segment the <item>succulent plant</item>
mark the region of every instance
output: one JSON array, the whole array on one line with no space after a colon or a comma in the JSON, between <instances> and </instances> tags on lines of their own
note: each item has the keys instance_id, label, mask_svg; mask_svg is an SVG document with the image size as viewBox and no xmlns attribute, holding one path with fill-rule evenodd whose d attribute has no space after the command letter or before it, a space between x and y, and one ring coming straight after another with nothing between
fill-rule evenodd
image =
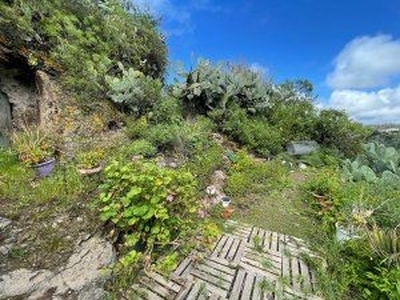
<instances>
[{"instance_id":1,"label":"succulent plant","mask_svg":"<svg viewBox=\"0 0 400 300\"><path fill-rule=\"evenodd\" d=\"M365 153L365 157L358 157L355 161L345 160L343 168L343 174L346 179L356 181L365 180L370 183L374 182L379 184L383 184L394 188L399 186L400 182L400 171L399 167L400 155L396 149L392 147L386 147L382 144L373 143L364 144Z\"/></svg>"},{"instance_id":2,"label":"succulent plant","mask_svg":"<svg viewBox=\"0 0 400 300\"><path fill-rule=\"evenodd\" d=\"M39 128L34 126L29 127L24 127L22 131L14 132L11 137L12 145L13 149L18 153L19 158L21 161L30 165L34 165L45 161L53 157L55 150L55 142L53 138L50 134Z\"/></svg>"},{"instance_id":3,"label":"succulent plant","mask_svg":"<svg viewBox=\"0 0 400 300\"><path fill-rule=\"evenodd\" d=\"M260 74L244 66L224 65L223 64L213 65L208 61L204 60L200 60L196 68L183 76L187 79L185 83L180 85L176 85L174 89L178 92L178 96L183 99L185 104L196 112L205 113L212 110L219 109L225 110L227 106L230 102L236 102L240 106L247 109L255 109L259 106L268 106L269 99L272 89L272 85L264 80Z\"/></svg>"},{"instance_id":4,"label":"succulent plant","mask_svg":"<svg viewBox=\"0 0 400 300\"><path fill-rule=\"evenodd\" d=\"M396 174L400 159L400 154L395 148L391 147L387 147L384 145L373 142L371 143L365 144L364 149L365 149L367 158L373 170L380 173L384 172L386 170L390 170Z\"/></svg>"}]
</instances>

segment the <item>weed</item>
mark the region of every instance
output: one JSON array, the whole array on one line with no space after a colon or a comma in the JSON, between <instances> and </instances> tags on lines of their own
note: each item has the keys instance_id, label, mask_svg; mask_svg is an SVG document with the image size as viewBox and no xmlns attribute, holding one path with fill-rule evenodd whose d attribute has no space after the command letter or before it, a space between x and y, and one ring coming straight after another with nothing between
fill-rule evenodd
<instances>
[{"instance_id":1,"label":"weed","mask_svg":"<svg viewBox=\"0 0 400 300\"><path fill-rule=\"evenodd\" d=\"M273 268L274 265L273 264L270 258L264 258L261 262L262 267L266 269L270 269Z\"/></svg>"},{"instance_id":2,"label":"weed","mask_svg":"<svg viewBox=\"0 0 400 300\"><path fill-rule=\"evenodd\" d=\"M253 246L254 250L260 253L264 252L263 251L262 240L259 236L254 236L252 240L253 244Z\"/></svg>"}]
</instances>

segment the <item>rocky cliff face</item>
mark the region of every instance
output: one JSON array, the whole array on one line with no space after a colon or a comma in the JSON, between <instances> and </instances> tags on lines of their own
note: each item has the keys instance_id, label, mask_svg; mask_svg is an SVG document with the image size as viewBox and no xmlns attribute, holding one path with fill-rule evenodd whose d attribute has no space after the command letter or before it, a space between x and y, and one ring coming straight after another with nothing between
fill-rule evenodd
<instances>
[{"instance_id":1,"label":"rocky cliff face","mask_svg":"<svg viewBox=\"0 0 400 300\"><path fill-rule=\"evenodd\" d=\"M11 105L9 101L8 97L5 93L1 92L0 93L0 128L3 129L9 129L11 126Z\"/></svg>"},{"instance_id":2,"label":"rocky cliff face","mask_svg":"<svg viewBox=\"0 0 400 300\"><path fill-rule=\"evenodd\" d=\"M5 117L0 125L0 131L4 131L11 128L20 128L26 123L37 122L38 112L36 92L34 77L34 73L23 58L17 54L3 47L0 47L0 98L1 103L0 110L0 115Z\"/></svg>"},{"instance_id":3,"label":"rocky cliff face","mask_svg":"<svg viewBox=\"0 0 400 300\"><path fill-rule=\"evenodd\" d=\"M45 72L40 71L36 71L35 76L36 90L37 94L36 98L37 100L38 112L39 126L52 132L57 132L61 129L59 127L60 121L60 110L59 99L61 99L59 88L57 86L50 78Z\"/></svg>"},{"instance_id":4,"label":"rocky cliff face","mask_svg":"<svg viewBox=\"0 0 400 300\"><path fill-rule=\"evenodd\" d=\"M32 70L23 58L1 46L0 48L0 138L6 134L9 130L17 130L29 125L36 124L46 130L53 131L58 131L59 99L60 93L56 83L44 72L39 70Z\"/></svg>"}]
</instances>

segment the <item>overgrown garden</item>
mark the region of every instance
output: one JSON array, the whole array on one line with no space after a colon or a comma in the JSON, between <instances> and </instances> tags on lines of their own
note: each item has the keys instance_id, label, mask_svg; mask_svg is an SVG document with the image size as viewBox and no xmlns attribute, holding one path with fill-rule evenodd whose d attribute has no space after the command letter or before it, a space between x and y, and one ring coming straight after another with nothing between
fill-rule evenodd
<instances>
[{"instance_id":1,"label":"overgrown garden","mask_svg":"<svg viewBox=\"0 0 400 300\"><path fill-rule=\"evenodd\" d=\"M314 262L319 274L320 293L327 299L400 299L400 241L399 236L400 214L400 149L375 142L367 142L372 130L350 119L343 111L316 108L312 84L306 80L275 83L246 66L227 63L214 64L202 59L190 72L183 72L172 85L164 82L167 61L165 44L153 17L118 1L5 1L0 4L1 20L0 43L24 59L33 70L44 70L52 74L84 109L102 114L96 103L109 103L118 118L118 137L96 143L78 153L65 153L61 136L35 131L15 132L9 149L0 149L0 208L5 217L29 223L26 229L30 236L37 234L31 249L17 248L10 252L8 268L18 266L51 268L58 259L57 253L70 251L72 242L63 238L66 230L44 226L60 214L83 214L84 223L71 223L71 234L84 228L100 232L115 243L120 258L114 267L115 274L109 288L115 298L120 299L124 290L142 267L168 273L176 267L180 259L194 249L204 252L212 245L222 228L219 206L205 207L202 202L213 173L222 169L227 175L225 190L237 210L232 217L247 223L258 221L258 226L303 238L326 259L326 264ZM32 157L40 163L42 152L57 156L58 166L50 176L38 180L25 158ZM310 155L288 156L285 147L290 141L316 141L320 147ZM81 166L89 167L104 166L100 173L82 177L78 170Z\"/></svg>"}]
</instances>

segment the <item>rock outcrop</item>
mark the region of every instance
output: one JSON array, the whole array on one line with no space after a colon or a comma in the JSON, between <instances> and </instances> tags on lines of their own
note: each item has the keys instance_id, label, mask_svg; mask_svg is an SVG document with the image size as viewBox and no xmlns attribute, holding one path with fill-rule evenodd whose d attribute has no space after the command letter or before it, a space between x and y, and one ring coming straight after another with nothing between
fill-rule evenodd
<instances>
[{"instance_id":1,"label":"rock outcrop","mask_svg":"<svg viewBox=\"0 0 400 300\"><path fill-rule=\"evenodd\" d=\"M67 265L54 272L47 270L35 270L19 269L0 276L0 299L7 299L11 297L22 296L29 300L50 299L56 300L63 299L70 299L70 295L75 295L74 299L84 300L89 299L94 300L101 299L105 296L106 292L102 287L105 281L110 276L110 272L107 268L115 261L115 252L111 244L103 240L99 237L95 236L79 244L74 254L69 259Z\"/></svg>"},{"instance_id":2,"label":"rock outcrop","mask_svg":"<svg viewBox=\"0 0 400 300\"><path fill-rule=\"evenodd\" d=\"M24 58L0 45L0 133L9 130L11 126L17 129L29 124L38 124L48 130L56 130L59 112L59 93L56 83L44 72L39 70L35 70L30 67Z\"/></svg>"}]
</instances>

